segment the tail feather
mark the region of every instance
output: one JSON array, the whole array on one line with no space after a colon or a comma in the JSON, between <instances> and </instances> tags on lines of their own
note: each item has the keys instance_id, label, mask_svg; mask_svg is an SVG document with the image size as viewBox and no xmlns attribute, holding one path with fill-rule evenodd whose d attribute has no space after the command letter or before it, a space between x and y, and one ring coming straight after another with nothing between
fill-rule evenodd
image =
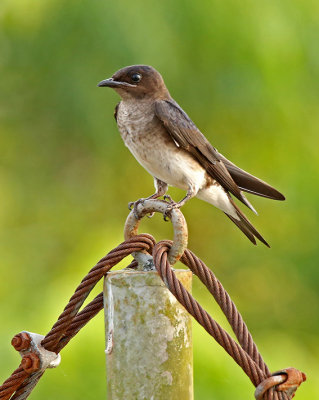
<instances>
[{"instance_id":1,"label":"tail feather","mask_svg":"<svg viewBox=\"0 0 319 400\"><path fill-rule=\"evenodd\" d=\"M236 205L230 197L230 200L232 204L236 210L237 215L239 219L236 219L232 216L226 213L225 213L237 226L254 245L256 245L256 242L255 237L260 241L266 245L267 247L271 247L269 245L261 235L254 227L246 217Z\"/></svg>"},{"instance_id":2,"label":"tail feather","mask_svg":"<svg viewBox=\"0 0 319 400\"><path fill-rule=\"evenodd\" d=\"M254 236L246 227L242 222L243 221L237 220L231 216L226 213L224 214L233 222L237 225L237 226L245 235L254 245L256 245L256 241Z\"/></svg>"},{"instance_id":3,"label":"tail feather","mask_svg":"<svg viewBox=\"0 0 319 400\"><path fill-rule=\"evenodd\" d=\"M276 200L285 200L285 197L277 190L271 186L267 183L245 171L234 164L222 155L219 153L218 155L223 162L231 176L240 189L246 192L263 197Z\"/></svg>"}]
</instances>

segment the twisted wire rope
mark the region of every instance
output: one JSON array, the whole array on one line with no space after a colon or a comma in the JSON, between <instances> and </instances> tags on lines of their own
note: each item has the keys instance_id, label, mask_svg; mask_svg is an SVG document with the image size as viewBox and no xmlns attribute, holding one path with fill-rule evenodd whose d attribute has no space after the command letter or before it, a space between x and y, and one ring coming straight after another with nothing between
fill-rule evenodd
<instances>
[{"instance_id":1,"label":"twisted wire rope","mask_svg":"<svg viewBox=\"0 0 319 400\"><path fill-rule=\"evenodd\" d=\"M77 288L55 324L41 342L41 345L47 350L58 353L79 331L91 319L103 308L103 294L101 293L92 300L83 310L79 311L86 298L99 280L115 265L127 256L136 251L151 251L155 243L154 238L148 234L141 234L127 240L112 250L97 263L82 280L80 284ZM0 387L0 400L25 400L30 394L32 390L45 371L38 371L34 373L29 373L20 365ZM137 264L133 261L130 266L134 267Z\"/></svg>"},{"instance_id":2,"label":"twisted wire rope","mask_svg":"<svg viewBox=\"0 0 319 400\"><path fill-rule=\"evenodd\" d=\"M62 338L63 334L67 331L72 322L72 321L90 292L99 280L115 265L128 255L135 251L148 250L154 246L155 242L154 238L150 235L146 234L140 234L122 243L110 252L97 263L83 279L55 324L50 331L41 342L42 346L51 351L57 351L59 342Z\"/></svg>"},{"instance_id":3,"label":"twisted wire rope","mask_svg":"<svg viewBox=\"0 0 319 400\"><path fill-rule=\"evenodd\" d=\"M226 291L212 272L196 255L189 250L185 251L180 261L190 268L199 278L203 282L215 299L226 316L239 342L239 344L209 315L184 287L175 275L168 261L167 255L172 243L171 241L163 241L156 244L153 249L153 255L155 266L162 279L172 293L185 308L225 350L243 370L256 387L269 376L271 376L269 369L263 360L251 335L239 312ZM289 398L285 392L279 392L271 388L265 395L268 400L288 400Z\"/></svg>"},{"instance_id":4,"label":"twisted wire rope","mask_svg":"<svg viewBox=\"0 0 319 400\"><path fill-rule=\"evenodd\" d=\"M112 250L97 263L83 279L77 288L55 324L40 344L49 351L60 352L66 345L80 330L91 319L103 308L103 293L98 294L93 300L80 311L82 305L89 294L96 284L110 269L124 258L133 252L142 251L152 252L155 266L162 279L168 288L177 299L186 309L225 350L244 371L256 387L267 378L271 376L269 369L263 360L242 317L227 292L211 270L193 253L186 249L181 258L181 262L188 266L193 273L197 275L213 296L229 322L236 336L238 343L210 316L183 286L176 277L168 261L168 252L172 245L172 241L163 241L156 244L154 238L148 234L141 234L128 239ZM20 365L4 383L0 388L0 400L25 400L43 374L41 370L31 374L25 371ZM292 398L284 391L279 391L274 386L264 393L264 400L289 400ZM127 267L136 268L137 263L134 261Z\"/></svg>"}]
</instances>

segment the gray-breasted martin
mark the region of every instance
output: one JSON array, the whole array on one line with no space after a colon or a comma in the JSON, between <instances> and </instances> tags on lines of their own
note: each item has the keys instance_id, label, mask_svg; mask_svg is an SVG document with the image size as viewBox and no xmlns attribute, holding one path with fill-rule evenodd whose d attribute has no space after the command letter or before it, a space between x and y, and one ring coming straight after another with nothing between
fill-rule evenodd
<instances>
[{"instance_id":1,"label":"gray-breasted martin","mask_svg":"<svg viewBox=\"0 0 319 400\"><path fill-rule=\"evenodd\" d=\"M264 197L277 200L285 200L284 196L268 184L236 166L217 151L209 142L179 105L171 97L160 73L150 66L142 65L133 65L119 70L111 78L101 81L98 86L113 88L121 97L121 101L115 108L115 117L120 133L125 144L137 160L154 178L156 192L147 199L154 199L165 195L169 185L188 191L186 195L180 202L171 202L170 208L178 208L185 204L188 200L195 196L211 204L220 209L236 224L252 243L256 244L255 237L269 247L268 243L264 239L248 220L234 202L231 195L237 198L252 210L256 212L243 193L243 191Z\"/></svg>"}]
</instances>

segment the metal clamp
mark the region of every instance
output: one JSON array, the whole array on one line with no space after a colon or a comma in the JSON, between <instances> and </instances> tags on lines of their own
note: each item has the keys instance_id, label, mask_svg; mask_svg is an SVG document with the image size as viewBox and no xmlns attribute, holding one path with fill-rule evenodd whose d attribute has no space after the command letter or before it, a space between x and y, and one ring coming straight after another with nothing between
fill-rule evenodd
<instances>
[{"instance_id":1,"label":"metal clamp","mask_svg":"<svg viewBox=\"0 0 319 400\"><path fill-rule=\"evenodd\" d=\"M34 333L24 331L16 335L15 335L11 342L13 346L20 354L22 358L21 367L28 373L32 373L36 371L43 371L48 368L55 368L60 364L61 358L60 354L46 350L41 344L42 339L43 340L44 336Z\"/></svg>"},{"instance_id":2,"label":"metal clamp","mask_svg":"<svg viewBox=\"0 0 319 400\"><path fill-rule=\"evenodd\" d=\"M257 387L255 391L255 396L256 400L262 400L266 392L271 388L277 386L276 389L278 391L285 391L290 398L294 397L295 392L302 382L306 381L306 375L302 372L294 368L288 368L275 372L271 376L260 383Z\"/></svg>"},{"instance_id":3,"label":"metal clamp","mask_svg":"<svg viewBox=\"0 0 319 400\"><path fill-rule=\"evenodd\" d=\"M188 233L186 221L182 213L179 209L169 209L170 203L162 200L155 200L145 200L137 205L138 219L132 210L127 218L124 229L124 234L125 240L127 240L138 234L138 229L141 219L146 215L150 213L157 212L161 213L166 216L168 216L172 223L174 231L174 235L172 247L168 253L168 259L171 265L175 264L181 257L187 247L188 239ZM148 253L136 252L132 255L145 270L145 265L149 265L148 269L154 269L154 265L152 262L152 258Z\"/></svg>"}]
</instances>

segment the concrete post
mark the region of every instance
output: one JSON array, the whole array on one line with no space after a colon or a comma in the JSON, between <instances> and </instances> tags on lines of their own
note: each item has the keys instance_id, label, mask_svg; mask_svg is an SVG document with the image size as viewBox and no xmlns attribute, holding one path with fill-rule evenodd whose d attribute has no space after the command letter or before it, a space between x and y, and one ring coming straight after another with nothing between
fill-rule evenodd
<instances>
[{"instance_id":1,"label":"concrete post","mask_svg":"<svg viewBox=\"0 0 319 400\"><path fill-rule=\"evenodd\" d=\"M105 279L104 288L106 332L106 352L108 400L193 400L193 373L191 320L190 316L165 286L156 271L136 271L127 269L108 273ZM183 270L176 270L176 275L186 288L191 292L192 272Z\"/></svg>"}]
</instances>

